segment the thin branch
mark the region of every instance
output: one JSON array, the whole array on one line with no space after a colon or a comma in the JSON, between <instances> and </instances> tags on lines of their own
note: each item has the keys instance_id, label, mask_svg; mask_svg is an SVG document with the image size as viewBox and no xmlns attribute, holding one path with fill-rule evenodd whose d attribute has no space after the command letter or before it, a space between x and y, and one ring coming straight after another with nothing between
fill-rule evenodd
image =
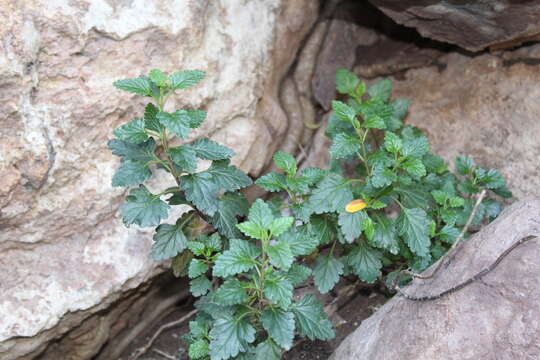
<instances>
[{"instance_id":1,"label":"thin branch","mask_svg":"<svg viewBox=\"0 0 540 360\"><path fill-rule=\"evenodd\" d=\"M182 324L188 320L199 311L195 309L179 319L165 324L158 329L147 343L147 344L137 349L132 355L130 359L135 360L144 354L145 354L162 332L170 328L178 326Z\"/></svg>"},{"instance_id":2,"label":"thin branch","mask_svg":"<svg viewBox=\"0 0 540 360\"><path fill-rule=\"evenodd\" d=\"M161 356L171 360L179 360L176 357L169 354L165 352L158 349L152 349L152 351L153 351Z\"/></svg>"}]
</instances>

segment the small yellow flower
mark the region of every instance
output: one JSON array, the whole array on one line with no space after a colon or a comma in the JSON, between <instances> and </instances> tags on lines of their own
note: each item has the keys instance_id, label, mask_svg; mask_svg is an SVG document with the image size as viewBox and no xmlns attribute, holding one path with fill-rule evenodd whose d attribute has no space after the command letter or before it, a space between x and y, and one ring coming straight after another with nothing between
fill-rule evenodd
<instances>
[{"instance_id":1,"label":"small yellow flower","mask_svg":"<svg viewBox=\"0 0 540 360\"><path fill-rule=\"evenodd\" d=\"M346 212L353 213L357 212L364 209L367 205L365 201L360 199L356 199L358 200L354 200L348 203L345 208Z\"/></svg>"}]
</instances>

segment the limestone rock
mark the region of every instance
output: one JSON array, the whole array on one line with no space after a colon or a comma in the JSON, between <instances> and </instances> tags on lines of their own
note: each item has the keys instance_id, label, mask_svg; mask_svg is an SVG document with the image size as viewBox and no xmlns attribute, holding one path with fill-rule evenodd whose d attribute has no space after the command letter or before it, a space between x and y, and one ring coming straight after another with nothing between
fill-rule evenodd
<instances>
[{"instance_id":1,"label":"limestone rock","mask_svg":"<svg viewBox=\"0 0 540 360\"><path fill-rule=\"evenodd\" d=\"M522 199L528 196L540 196L540 169L538 165L540 150L538 135L540 131L540 86L540 75L537 61L528 62L526 58L518 57L510 62L493 55L484 55L473 57L452 53L438 60L446 65L444 70L434 67L411 70L407 72L404 80L395 80L393 97L409 98L412 102L406 122L419 127L427 132L433 151L452 163L457 155L470 156L484 168L495 168L501 171L517 199ZM506 55L511 59L511 52Z\"/></svg>"},{"instance_id":2,"label":"limestone rock","mask_svg":"<svg viewBox=\"0 0 540 360\"><path fill-rule=\"evenodd\" d=\"M520 239L529 235L537 236L514 249L489 274L461 290L434 301L417 302L396 296L361 324L359 328L345 339L332 356L330 360L375 359L426 360L443 359L447 360L480 359L540 359L540 306L538 300L540 293L540 261L540 198L517 203L505 210L501 216L479 233L463 243L451 261L429 280L418 280L404 289L409 295L421 296L439 293L458 284L492 264L503 252Z\"/></svg>"},{"instance_id":3,"label":"limestone rock","mask_svg":"<svg viewBox=\"0 0 540 360\"><path fill-rule=\"evenodd\" d=\"M149 258L152 229L125 229L117 217L124 193L122 189L112 189L109 182L119 162L106 147L114 128L142 114L144 100L116 90L111 85L115 79L137 76L154 68L170 71L198 68L206 71L208 76L201 85L175 98L175 107L203 108L208 111L207 121L195 136L209 135L236 150L234 162L252 174L257 174L265 164L269 151L285 131L287 122L278 100L279 84L290 66L303 39L317 17L318 1L304 0L291 2L284 0L229 2L175 0L167 2L149 1L8 1L0 2L0 37L3 50L0 54L0 147L0 271L2 275L0 282L0 360L33 359L50 342L83 322L88 317L122 298L124 292L135 288L163 270ZM99 343L114 319L100 320ZM164 176L158 186L166 185L171 180Z\"/></svg>"},{"instance_id":4,"label":"limestone rock","mask_svg":"<svg viewBox=\"0 0 540 360\"><path fill-rule=\"evenodd\" d=\"M466 0L441 1L437 0L371 0L369 1L398 23L410 27L416 28L424 37L455 44L469 51L479 51L489 47L496 48L513 47L532 40L538 40L540 35L540 1L535 0L527 1L492 0L488 1Z\"/></svg>"}]
</instances>

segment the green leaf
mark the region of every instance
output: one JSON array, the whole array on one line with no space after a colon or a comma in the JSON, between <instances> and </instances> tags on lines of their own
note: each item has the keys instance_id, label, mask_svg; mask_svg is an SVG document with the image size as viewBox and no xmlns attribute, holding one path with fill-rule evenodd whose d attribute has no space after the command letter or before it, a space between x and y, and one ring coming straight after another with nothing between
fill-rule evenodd
<instances>
[{"instance_id":1,"label":"green leaf","mask_svg":"<svg viewBox=\"0 0 540 360\"><path fill-rule=\"evenodd\" d=\"M182 89L186 89L197 84L206 76L205 72L198 70L183 70L185 71L176 72L170 75L169 79L173 90Z\"/></svg>"},{"instance_id":2,"label":"green leaf","mask_svg":"<svg viewBox=\"0 0 540 360\"><path fill-rule=\"evenodd\" d=\"M191 292L193 296L197 297L205 295L210 289L211 291L212 284L210 280L205 276L200 276L190 281L190 292Z\"/></svg>"},{"instance_id":3,"label":"green leaf","mask_svg":"<svg viewBox=\"0 0 540 360\"><path fill-rule=\"evenodd\" d=\"M407 114L410 103L410 100L406 99L397 99L389 102L393 109L392 117L389 118L386 122L387 128L392 131L397 130L403 126L402 120L404 119Z\"/></svg>"},{"instance_id":4,"label":"green leaf","mask_svg":"<svg viewBox=\"0 0 540 360\"><path fill-rule=\"evenodd\" d=\"M325 135L332 139L339 133L354 133L355 129L350 121L344 121L337 116L333 111L329 117L328 124L325 133ZM352 120L359 126L358 120L356 118Z\"/></svg>"},{"instance_id":5,"label":"green leaf","mask_svg":"<svg viewBox=\"0 0 540 360\"><path fill-rule=\"evenodd\" d=\"M274 236L278 236L280 235L287 230L292 226L294 222L294 218L292 217L286 216L288 217L281 217L274 219L270 225L269 224L269 229L273 237Z\"/></svg>"},{"instance_id":6,"label":"green leaf","mask_svg":"<svg viewBox=\"0 0 540 360\"><path fill-rule=\"evenodd\" d=\"M231 305L240 304L248 300L247 294L245 290L242 286L242 284L239 280L235 278L231 278L224 281L224 283L220 286L216 292L215 297L216 302L222 305Z\"/></svg>"},{"instance_id":7,"label":"green leaf","mask_svg":"<svg viewBox=\"0 0 540 360\"><path fill-rule=\"evenodd\" d=\"M328 340L335 337L335 333L332 327L332 325L322 307L313 294L308 294L303 296L300 300L292 304L291 309L295 316L298 331L301 336L306 336L312 340L318 339L323 340Z\"/></svg>"},{"instance_id":8,"label":"green leaf","mask_svg":"<svg viewBox=\"0 0 540 360\"><path fill-rule=\"evenodd\" d=\"M189 265L188 270L188 276L191 278L195 278L199 276L204 274L209 268L209 266L201 260L197 259L192 259Z\"/></svg>"},{"instance_id":9,"label":"green leaf","mask_svg":"<svg viewBox=\"0 0 540 360\"><path fill-rule=\"evenodd\" d=\"M183 251L185 252L179 254L174 257L171 263L171 267L173 271L173 276L177 277L181 276L185 271L187 266L193 257L193 256L192 252L188 251Z\"/></svg>"},{"instance_id":10,"label":"green leaf","mask_svg":"<svg viewBox=\"0 0 540 360\"><path fill-rule=\"evenodd\" d=\"M449 206L452 207L460 207L464 206L466 200L458 196L454 196L454 197L449 198Z\"/></svg>"},{"instance_id":11,"label":"green leaf","mask_svg":"<svg viewBox=\"0 0 540 360\"><path fill-rule=\"evenodd\" d=\"M196 141L191 144L192 149L196 152L197 157L207 160L223 160L228 159L234 156L234 152L230 149L215 142L207 138L203 138Z\"/></svg>"},{"instance_id":12,"label":"green leaf","mask_svg":"<svg viewBox=\"0 0 540 360\"><path fill-rule=\"evenodd\" d=\"M284 185L286 181L286 177L282 174L274 173L269 173L254 181L257 185L268 191L273 192L281 191L285 189Z\"/></svg>"},{"instance_id":13,"label":"green leaf","mask_svg":"<svg viewBox=\"0 0 540 360\"><path fill-rule=\"evenodd\" d=\"M236 225L239 230L245 235L255 239L262 240L266 238L268 233L266 229L262 227L258 224L252 221L246 221Z\"/></svg>"},{"instance_id":14,"label":"green leaf","mask_svg":"<svg viewBox=\"0 0 540 360\"><path fill-rule=\"evenodd\" d=\"M146 141L149 138L145 131L145 123L144 119L137 119L121 126L114 131L114 135L120 139L120 140L135 144L139 144Z\"/></svg>"},{"instance_id":15,"label":"green leaf","mask_svg":"<svg viewBox=\"0 0 540 360\"><path fill-rule=\"evenodd\" d=\"M347 180L337 173L328 173L325 177L317 186L313 191L309 200L310 206L315 212L319 214L327 212L342 212L345 208L346 204L353 200L353 195Z\"/></svg>"},{"instance_id":16,"label":"green leaf","mask_svg":"<svg viewBox=\"0 0 540 360\"><path fill-rule=\"evenodd\" d=\"M426 208L430 204L431 200L430 193L423 187L419 185L413 185L409 186L400 186L393 188L400 196L402 204L406 207L410 208L415 207L422 208Z\"/></svg>"},{"instance_id":17,"label":"green leaf","mask_svg":"<svg viewBox=\"0 0 540 360\"><path fill-rule=\"evenodd\" d=\"M346 69L341 68L336 71L336 87L338 92L342 94L355 94L356 89L360 83L360 81L356 75Z\"/></svg>"},{"instance_id":18,"label":"green leaf","mask_svg":"<svg viewBox=\"0 0 540 360\"><path fill-rule=\"evenodd\" d=\"M346 257L346 261L356 275L363 281L370 283L374 282L380 274L380 270L382 267L381 257L382 257L381 253L377 250L365 244L361 244L354 247L350 253Z\"/></svg>"},{"instance_id":19,"label":"green leaf","mask_svg":"<svg viewBox=\"0 0 540 360\"><path fill-rule=\"evenodd\" d=\"M274 162L277 167L283 170L288 174L291 176L295 175L297 171L297 166L295 158L290 154L289 153L281 152L276 152L273 157Z\"/></svg>"},{"instance_id":20,"label":"green leaf","mask_svg":"<svg viewBox=\"0 0 540 360\"><path fill-rule=\"evenodd\" d=\"M424 165L420 159L416 158L408 158L401 166L401 167L413 176L422 177L426 175L426 169Z\"/></svg>"},{"instance_id":21,"label":"green leaf","mask_svg":"<svg viewBox=\"0 0 540 360\"><path fill-rule=\"evenodd\" d=\"M479 185L482 185L489 189L495 189L505 186L506 182L503 176L495 169L491 169L486 172L482 169L476 169L475 172Z\"/></svg>"},{"instance_id":22,"label":"green leaf","mask_svg":"<svg viewBox=\"0 0 540 360\"><path fill-rule=\"evenodd\" d=\"M310 233L306 231L302 231L298 228L293 228L288 231L282 234L279 238L279 242L284 242L288 243L293 256L308 255L312 253L316 249L319 244L317 238Z\"/></svg>"},{"instance_id":23,"label":"green leaf","mask_svg":"<svg viewBox=\"0 0 540 360\"><path fill-rule=\"evenodd\" d=\"M287 273L285 275L288 280L295 286L303 282L310 276L312 272L311 269L305 266L294 263L293 263L291 267Z\"/></svg>"},{"instance_id":24,"label":"green leaf","mask_svg":"<svg viewBox=\"0 0 540 360\"><path fill-rule=\"evenodd\" d=\"M255 360L281 360L281 350L278 345L273 342L269 337L267 340L258 344L256 348L255 355Z\"/></svg>"},{"instance_id":25,"label":"green leaf","mask_svg":"<svg viewBox=\"0 0 540 360\"><path fill-rule=\"evenodd\" d=\"M406 139L403 144L402 155L406 157L419 158L423 156L428 153L430 148L428 139L424 136L420 136L412 139Z\"/></svg>"},{"instance_id":26,"label":"green leaf","mask_svg":"<svg viewBox=\"0 0 540 360\"><path fill-rule=\"evenodd\" d=\"M360 236L362 231L363 225L363 220L367 218L367 214L363 211L354 212L356 213L342 212L339 216L338 223L344 236L348 243L351 243Z\"/></svg>"},{"instance_id":27,"label":"green leaf","mask_svg":"<svg viewBox=\"0 0 540 360\"><path fill-rule=\"evenodd\" d=\"M213 270L213 276L226 277L248 271L255 266L255 260L261 253L259 248L252 244L244 240L236 239L230 239L230 248L217 257Z\"/></svg>"},{"instance_id":28,"label":"green leaf","mask_svg":"<svg viewBox=\"0 0 540 360\"><path fill-rule=\"evenodd\" d=\"M271 274L265 279L264 284L264 296L274 304L287 308L291 304L293 293L293 285L289 280L282 276L277 276Z\"/></svg>"},{"instance_id":29,"label":"green leaf","mask_svg":"<svg viewBox=\"0 0 540 360\"><path fill-rule=\"evenodd\" d=\"M138 187L131 190L126 198L126 203L121 207L121 212L124 224L128 226L132 224L136 224L142 227L158 225L162 220L168 217L169 206L156 195L151 194L143 184Z\"/></svg>"},{"instance_id":30,"label":"green leaf","mask_svg":"<svg viewBox=\"0 0 540 360\"><path fill-rule=\"evenodd\" d=\"M291 192L296 193L307 194L309 191L310 184L308 180L302 177L296 177L287 176L285 182L286 180L286 185L288 189L290 189Z\"/></svg>"},{"instance_id":31,"label":"green leaf","mask_svg":"<svg viewBox=\"0 0 540 360\"><path fill-rule=\"evenodd\" d=\"M205 249L206 248L204 243L199 241L188 241L187 245L189 250L194 254L198 256L200 256L204 255Z\"/></svg>"},{"instance_id":32,"label":"green leaf","mask_svg":"<svg viewBox=\"0 0 540 360\"><path fill-rule=\"evenodd\" d=\"M240 315L232 316L227 314L216 320L214 326L210 332L210 336L212 340L210 344L210 356L212 360L225 360L236 356L240 353L245 352L248 348L248 344L252 343L255 339L256 329L249 323L249 317Z\"/></svg>"},{"instance_id":33,"label":"green leaf","mask_svg":"<svg viewBox=\"0 0 540 360\"><path fill-rule=\"evenodd\" d=\"M372 176L370 179L373 187L380 188L385 186L390 185L397 180L397 175L393 171L382 164L378 163L373 167Z\"/></svg>"},{"instance_id":34,"label":"green leaf","mask_svg":"<svg viewBox=\"0 0 540 360\"><path fill-rule=\"evenodd\" d=\"M248 208L248 204L247 200L243 194L238 192L234 193L230 192L224 194L219 201L217 210L210 220L210 221L219 231L222 234L228 238L236 238L241 235L236 226L238 222L237 220L237 216L242 216L247 214Z\"/></svg>"},{"instance_id":35,"label":"green leaf","mask_svg":"<svg viewBox=\"0 0 540 360\"><path fill-rule=\"evenodd\" d=\"M251 206L248 217L249 220L257 224L264 229L268 229L274 218L272 211L269 205L261 199L257 199Z\"/></svg>"},{"instance_id":36,"label":"green leaf","mask_svg":"<svg viewBox=\"0 0 540 360\"><path fill-rule=\"evenodd\" d=\"M363 103L359 106L359 111L364 121L363 126L367 128L386 129L386 123L393 115L393 108L389 105L384 104L380 100L376 99L372 99Z\"/></svg>"},{"instance_id":37,"label":"green leaf","mask_svg":"<svg viewBox=\"0 0 540 360\"><path fill-rule=\"evenodd\" d=\"M214 183L212 175L206 172L202 172L194 174L186 175L180 177L181 189L185 191L186 198L196 206L201 211L209 216L213 216L217 210L219 202L218 201L218 195L219 187Z\"/></svg>"},{"instance_id":38,"label":"green leaf","mask_svg":"<svg viewBox=\"0 0 540 360\"><path fill-rule=\"evenodd\" d=\"M149 79L154 82L157 86L161 87L165 87L167 84L168 79L167 75L158 69L154 69L150 71L149 75Z\"/></svg>"},{"instance_id":39,"label":"green leaf","mask_svg":"<svg viewBox=\"0 0 540 360\"><path fill-rule=\"evenodd\" d=\"M403 143L400 137L395 134L391 132L387 131L385 134L384 141L384 146L387 151L393 154L397 154L401 151L403 147Z\"/></svg>"},{"instance_id":40,"label":"green leaf","mask_svg":"<svg viewBox=\"0 0 540 360\"><path fill-rule=\"evenodd\" d=\"M117 170L113 177L112 182L112 187L127 187L141 184L150 178L152 174L148 166L143 163L138 162L129 160L125 160Z\"/></svg>"},{"instance_id":41,"label":"green leaf","mask_svg":"<svg viewBox=\"0 0 540 360\"><path fill-rule=\"evenodd\" d=\"M429 252L430 243L429 234L429 227L430 219L424 210L417 208L410 209L406 208L402 208L398 221L398 228L400 235L402 235L413 253L421 257L426 256Z\"/></svg>"},{"instance_id":42,"label":"green leaf","mask_svg":"<svg viewBox=\"0 0 540 360\"><path fill-rule=\"evenodd\" d=\"M284 241L280 241L276 243L271 242L267 248L267 252L269 259L270 263L276 267L284 270L288 270L291 266L294 260L292 252L288 243Z\"/></svg>"},{"instance_id":43,"label":"green leaf","mask_svg":"<svg viewBox=\"0 0 540 360\"><path fill-rule=\"evenodd\" d=\"M372 97L376 98L384 102L387 102L390 98L392 91L392 80L388 78L386 78L374 84L368 88L368 94Z\"/></svg>"},{"instance_id":44,"label":"green leaf","mask_svg":"<svg viewBox=\"0 0 540 360\"><path fill-rule=\"evenodd\" d=\"M293 343L295 327L294 313L278 308L270 308L263 311L261 315L261 321L264 328L272 339L283 348L287 350L291 348Z\"/></svg>"},{"instance_id":45,"label":"green leaf","mask_svg":"<svg viewBox=\"0 0 540 360\"><path fill-rule=\"evenodd\" d=\"M453 244L456 239L459 235L460 233L459 229L458 229L451 225L446 224L439 232L439 236L441 240L449 244Z\"/></svg>"},{"instance_id":46,"label":"green leaf","mask_svg":"<svg viewBox=\"0 0 540 360\"><path fill-rule=\"evenodd\" d=\"M462 156L458 156L455 160L455 165L456 169L459 174L464 176L470 174L475 166L474 162L471 158Z\"/></svg>"},{"instance_id":47,"label":"green leaf","mask_svg":"<svg viewBox=\"0 0 540 360\"><path fill-rule=\"evenodd\" d=\"M146 129L154 131L159 132L163 129L163 127L157 118L157 114L159 110L154 104L150 103L149 102L145 108L144 117L144 125Z\"/></svg>"},{"instance_id":48,"label":"green leaf","mask_svg":"<svg viewBox=\"0 0 540 360\"><path fill-rule=\"evenodd\" d=\"M116 88L132 93L145 96L152 96L151 84L148 78L142 76L138 78L124 79L116 81L113 84Z\"/></svg>"},{"instance_id":49,"label":"green leaf","mask_svg":"<svg viewBox=\"0 0 540 360\"><path fill-rule=\"evenodd\" d=\"M333 102L332 100L332 108L335 114L340 120L348 122L353 122L357 121L356 116L356 111L350 106L340 101L338 101L334 100Z\"/></svg>"},{"instance_id":50,"label":"green leaf","mask_svg":"<svg viewBox=\"0 0 540 360\"><path fill-rule=\"evenodd\" d=\"M305 168L301 171L300 176L306 179L310 186L314 185L323 179L326 173L326 171L318 168Z\"/></svg>"},{"instance_id":51,"label":"green leaf","mask_svg":"<svg viewBox=\"0 0 540 360\"><path fill-rule=\"evenodd\" d=\"M362 228L364 232L367 239L371 241L373 238L375 231L375 225L373 221L370 217L366 217L362 222Z\"/></svg>"},{"instance_id":52,"label":"green leaf","mask_svg":"<svg viewBox=\"0 0 540 360\"><path fill-rule=\"evenodd\" d=\"M341 134L336 135L329 151L333 159L338 159L346 157L355 154L359 150L360 146L360 140L356 137L341 133Z\"/></svg>"},{"instance_id":53,"label":"green leaf","mask_svg":"<svg viewBox=\"0 0 540 360\"><path fill-rule=\"evenodd\" d=\"M208 355L209 351L209 346L208 342L203 339L199 339L194 342L195 343L190 344L188 353L190 359L196 359L194 360L200 359Z\"/></svg>"},{"instance_id":54,"label":"green leaf","mask_svg":"<svg viewBox=\"0 0 540 360\"><path fill-rule=\"evenodd\" d=\"M211 167L205 172L212 175L212 180L218 187L227 191L234 191L243 188L252 184L252 180L243 172L235 167L236 166L229 165L229 160L221 160L219 161L213 161Z\"/></svg>"},{"instance_id":55,"label":"green leaf","mask_svg":"<svg viewBox=\"0 0 540 360\"><path fill-rule=\"evenodd\" d=\"M315 284L321 293L326 293L331 290L338 282L340 278L340 275L342 275L344 266L342 262L331 255L327 256L321 256L317 257L314 270L313 271Z\"/></svg>"},{"instance_id":56,"label":"green leaf","mask_svg":"<svg viewBox=\"0 0 540 360\"><path fill-rule=\"evenodd\" d=\"M204 120L206 116L206 112L199 110L190 110L183 109L175 111L174 113L163 112L159 112L156 116L160 123L168 129L174 134L185 140L188 137L190 129L198 127Z\"/></svg>"},{"instance_id":57,"label":"green leaf","mask_svg":"<svg viewBox=\"0 0 540 360\"><path fill-rule=\"evenodd\" d=\"M180 167L182 171L190 173L194 173L197 169L197 160L196 153L192 147L188 145L181 145L181 146L169 148L169 153L174 163Z\"/></svg>"},{"instance_id":58,"label":"green leaf","mask_svg":"<svg viewBox=\"0 0 540 360\"><path fill-rule=\"evenodd\" d=\"M399 246L396 229L394 221L390 219L383 215L375 214L375 230L374 235L370 242L375 246L386 250L395 255L399 254Z\"/></svg>"},{"instance_id":59,"label":"green leaf","mask_svg":"<svg viewBox=\"0 0 540 360\"><path fill-rule=\"evenodd\" d=\"M438 205L444 205L446 201L448 198L448 194L441 190L435 190L431 191L431 194L435 200Z\"/></svg>"},{"instance_id":60,"label":"green leaf","mask_svg":"<svg viewBox=\"0 0 540 360\"><path fill-rule=\"evenodd\" d=\"M139 144L134 144L120 140L114 139L108 142L108 147L112 152L112 154L118 156L122 157L122 161L129 160L144 163L157 159L156 158L154 153L156 145L155 141L151 137L146 142Z\"/></svg>"},{"instance_id":61,"label":"green leaf","mask_svg":"<svg viewBox=\"0 0 540 360\"><path fill-rule=\"evenodd\" d=\"M187 245L187 239L179 225L161 224L156 228L156 232L153 237L154 242L152 248L152 257L157 261L172 258L186 249Z\"/></svg>"},{"instance_id":62,"label":"green leaf","mask_svg":"<svg viewBox=\"0 0 540 360\"><path fill-rule=\"evenodd\" d=\"M438 156L431 153L427 153L422 159L428 173L443 174L448 168L448 166L442 158Z\"/></svg>"}]
</instances>

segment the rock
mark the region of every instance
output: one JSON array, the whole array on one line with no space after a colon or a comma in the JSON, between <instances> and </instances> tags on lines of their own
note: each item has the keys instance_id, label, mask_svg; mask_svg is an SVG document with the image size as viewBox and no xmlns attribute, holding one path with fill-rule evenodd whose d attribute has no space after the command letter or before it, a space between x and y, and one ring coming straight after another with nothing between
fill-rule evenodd
<instances>
[{"instance_id":1,"label":"rock","mask_svg":"<svg viewBox=\"0 0 540 360\"><path fill-rule=\"evenodd\" d=\"M416 28L424 37L455 44L469 51L480 51L487 48L508 48L516 46L528 41L540 39L540 1L518 1L496 0L485 1L467 0L452 1L420 0L371 0L369 1L398 23L410 27Z\"/></svg>"},{"instance_id":2,"label":"rock","mask_svg":"<svg viewBox=\"0 0 540 360\"><path fill-rule=\"evenodd\" d=\"M446 66L442 71L437 67L409 70L404 79L394 81L394 97L409 98L412 102L406 122L419 127L427 132L433 151L452 163L455 157L459 155L471 156L480 165L485 168L495 168L501 171L517 199L522 199L528 196L540 196L540 170L537 164L540 153L538 138L540 131L540 86L540 75L538 61L529 61L524 57L518 57L522 60L506 61L496 56L487 54L473 57L452 53L438 60Z\"/></svg>"},{"instance_id":3,"label":"rock","mask_svg":"<svg viewBox=\"0 0 540 360\"><path fill-rule=\"evenodd\" d=\"M89 326L98 324L99 332L79 331L87 343L92 336L97 347L116 333L113 326L121 311L110 311L106 320L91 317L97 312L103 313L113 302L118 308L127 294L165 269L149 258L152 229L125 229L119 220L118 212L125 190L111 187L109 182L119 162L106 147L114 128L142 114L144 100L116 90L111 85L115 79L137 76L155 67L169 72L183 69L198 68L207 71L208 76L202 84L175 99L175 107L205 108L209 118L195 136L209 135L236 150L235 163L254 176L264 167L275 143L286 132L287 120L279 104L279 85L295 58L300 44L316 19L319 5L317 1L305 0L291 2L280 0L227 3L179 0L165 3L153 2L96 1L89 3L78 1L8 0L0 3L2 51L0 55L0 112L6 115L0 119L0 228L0 294L0 360L33 359L54 340L88 320ZM163 176L154 187L167 185L171 180ZM89 358L92 353L82 349L79 359ZM67 347L61 350L65 359L72 358Z\"/></svg>"},{"instance_id":4,"label":"rock","mask_svg":"<svg viewBox=\"0 0 540 360\"><path fill-rule=\"evenodd\" d=\"M434 301L416 302L397 296L388 302L372 316L363 322L357 330L346 338L330 358L331 360L368 359L430 360L437 359L540 359L540 307L538 301L540 294L540 261L540 198L520 202L505 210L501 216L459 247L447 266L429 280L417 280L403 290L408 294L417 296L432 295L457 285L490 265L507 249L520 239L529 235L537 236L515 248L494 269L479 280L458 291Z\"/></svg>"},{"instance_id":5,"label":"rock","mask_svg":"<svg viewBox=\"0 0 540 360\"><path fill-rule=\"evenodd\" d=\"M360 26L352 22L339 19L334 19L330 25L323 45L317 59L317 68L312 81L312 89L315 100L326 110L330 109L331 101L336 97L335 82L335 73L338 68L343 68L352 69L356 59L356 48L361 45L365 46L370 45L376 42L378 38L377 34L374 30Z\"/></svg>"}]
</instances>

